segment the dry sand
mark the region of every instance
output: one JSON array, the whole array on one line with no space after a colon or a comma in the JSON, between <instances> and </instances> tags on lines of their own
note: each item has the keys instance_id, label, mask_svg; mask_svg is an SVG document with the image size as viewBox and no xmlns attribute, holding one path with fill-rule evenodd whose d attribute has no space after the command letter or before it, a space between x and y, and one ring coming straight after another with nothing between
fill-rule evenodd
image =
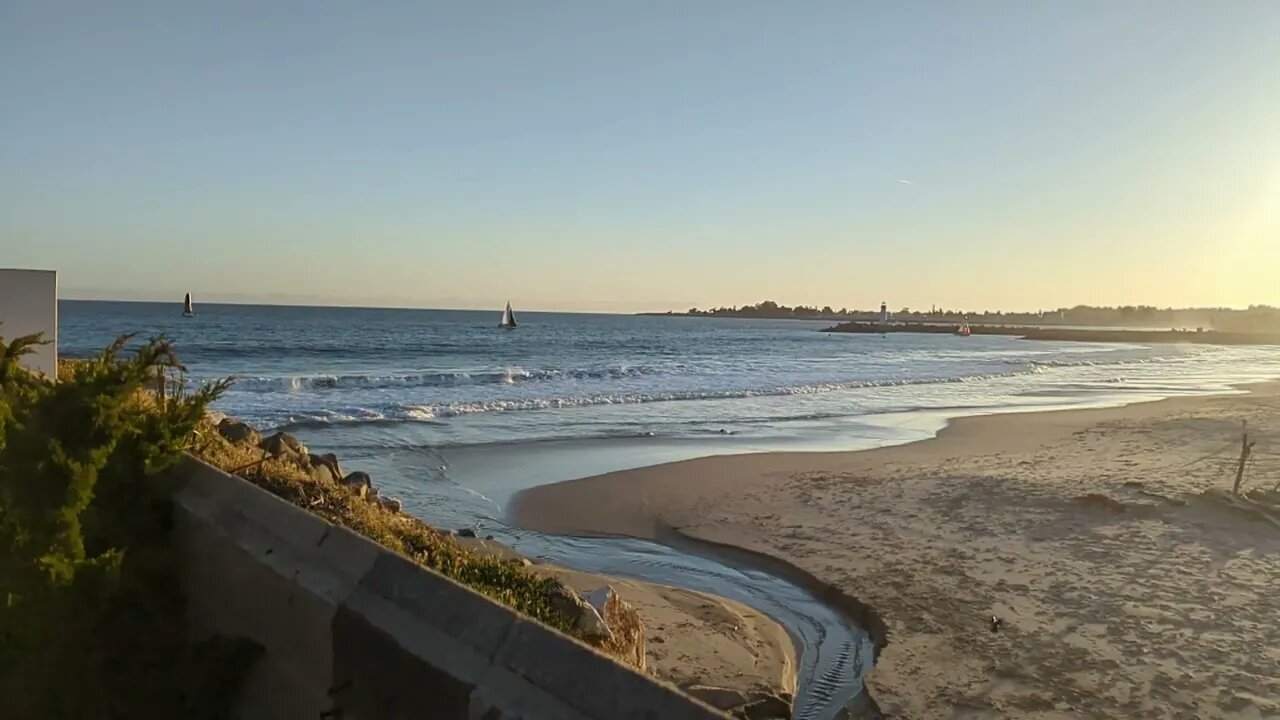
<instances>
[{"instance_id":1,"label":"dry sand","mask_svg":"<svg viewBox=\"0 0 1280 720\"><path fill-rule=\"evenodd\" d=\"M552 566L539 566L571 588L581 592L609 585L637 610L645 626L647 660L649 673L680 687L709 686L741 692L744 697L783 693L794 696L796 682L795 649L784 629L772 619L740 603L708 594L651 583L585 573Z\"/></svg>"},{"instance_id":2,"label":"dry sand","mask_svg":"<svg viewBox=\"0 0 1280 720\"><path fill-rule=\"evenodd\" d=\"M520 495L513 513L518 524L550 532L578 534L609 533L657 539L666 525L701 539L736 545L788 561L870 605L888 625L889 641L867 685L887 714L908 718L1280 717L1280 530L1199 498L1205 489L1230 487L1242 419L1258 441L1248 484L1270 488L1280 482L1280 385L1266 383L1243 395L1175 399L1111 409L1000 415L956 420L935 439L902 446L850 453L773 453L705 458L546 486ZM1118 505L1081 500L1092 493L1112 498ZM999 633L989 629L992 614L1004 621Z\"/></svg>"},{"instance_id":3,"label":"dry sand","mask_svg":"<svg viewBox=\"0 0 1280 720\"><path fill-rule=\"evenodd\" d=\"M556 578L580 594L609 585L637 611L645 627L647 673L685 689L695 686L705 688L702 699L728 701L737 696L744 700L765 695L794 695L796 687L796 661L794 644L783 627L774 620L738 602L704 593L636 580L577 571L549 564L534 564L530 569ZM499 543L476 539L458 539L465 547L484 554L517 559L521 555ZM713 693L710 688L725 689L728 693ZM743 703L725 702L726 707Z\"/></svg>"}]
</instances>

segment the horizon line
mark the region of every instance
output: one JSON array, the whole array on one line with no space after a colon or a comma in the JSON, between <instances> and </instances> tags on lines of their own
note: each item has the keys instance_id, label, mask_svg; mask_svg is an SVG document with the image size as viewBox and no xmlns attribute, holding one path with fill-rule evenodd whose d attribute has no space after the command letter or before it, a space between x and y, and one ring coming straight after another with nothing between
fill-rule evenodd
<instances>
[{"instance_id":1,"label":"horizon line","mask_svg":"<svg viewBox=\"0 0 1280 720\"><path fill-rule=\"evenodd\" d=\"M277 302L217 300L194 303L198 306L212 305L220 306L289 307L320 309L328 308L339 309L479 312L491 312L491 307L432 307L420 305L371 305L332 303L328 304L310 304L303 302ZM1191 311L1229 311L1244 312L1255 307L1279 307L1266 303L1252 303L1246 307L1225 305L1205 306L1162 307L1154 305L1096 305L1080 304L1032 310L978 309L959 309L951 311L973 314L987 312L1009 315L1049 313L1081 308L1112 309L1145 307L1164 312ZM709 307L704 309L695 307L682 309L624 311L545 309L524 309L524 313L541 313L603 315L687 315L690 308L709 314L717 308ZM57 297L58 302L87 302L153 304L181 304L182 301L73 297ZM940 311L945 313L947 308L929 309L910 309L913 314L936 314ZM865 308L843 308L849 312L879 313L878 307ZM778 307L794 307L780 303ZM902 311L891 311L893 315ZM732 306L740 308L751 306ZM838 314L833 307L833 314Z\"/></svg>"}]
</instances>

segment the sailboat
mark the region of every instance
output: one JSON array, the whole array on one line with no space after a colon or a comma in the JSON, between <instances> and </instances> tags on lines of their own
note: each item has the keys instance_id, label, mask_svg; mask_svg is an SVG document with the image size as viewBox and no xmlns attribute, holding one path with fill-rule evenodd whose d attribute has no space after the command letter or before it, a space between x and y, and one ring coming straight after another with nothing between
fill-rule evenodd
<instances>
[{"instance_id":1,"label":"sailboat","mask_svg":"<svg viewBox=\"0 0 1280 720\"><path fill-rule=\"evenodd\" d=\"M956 331L955 334L961 336L967 337L971 335L971 329L969 324L966 318Z\"/></svg>"},{"instance_id":2,"label":"sailboat","mask_svg":"<svg viewBox=\"0 0 1280 720\"><path fill-rule=\"evenodd\" d=\"M510 303L508 302L500 320L499 327L509 329L513 329L517 327L517 323Z\"/></svg>"},{"instance_id":3,"label":"sailboat","mask_svg":"<svg viewBox=\"0 0 1280 720\"><path fill-rule=\"evenodd\" d=\"M192 297L190 293L185 294L183 317L193 317L195 313L193 308Z\"/></svg>"}]
</instances>

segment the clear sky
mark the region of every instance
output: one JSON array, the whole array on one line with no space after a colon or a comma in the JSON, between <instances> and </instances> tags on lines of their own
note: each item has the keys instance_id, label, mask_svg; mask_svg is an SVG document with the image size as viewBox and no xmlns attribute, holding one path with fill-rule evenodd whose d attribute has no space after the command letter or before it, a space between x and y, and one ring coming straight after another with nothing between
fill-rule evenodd
<instances>
[{"instance_id":1,"label":"clear sky","mask_svg":"<svg viewBox=\"0 0 1280 720\"><path fill-rule=\"evenodd\" d=\"M789 304L1033 309L1078 304L1280 305L1280 3L1274 0L993 2L752 2L747 0L530 2L345 2L4 0L0 7L0 265L58 268L64 296L170 300L189 290L204 300L469 307L630 311L747 303L769 298Z\"/></svg>"}]
</instances>

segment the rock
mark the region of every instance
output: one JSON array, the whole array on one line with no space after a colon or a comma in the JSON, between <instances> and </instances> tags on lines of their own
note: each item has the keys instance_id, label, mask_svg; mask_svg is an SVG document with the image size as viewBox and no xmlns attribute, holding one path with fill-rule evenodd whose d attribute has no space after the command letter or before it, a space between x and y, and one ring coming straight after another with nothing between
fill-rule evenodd
<instances>
[{"instance_id":1,"label":"rock","mask_svg":"<svg viewBox=\"0 0 1280 720\"><path fill-rule=\"evenodd\" d=\"M609 585L583 593L583 601L594 609L604 621L606 627L622 655L622 660L644 672L647 664L646 640L642 622L636 610L629 604Z\"/></svg>"},{"instance_id":2,"label":"rock","mask_svg":"<svg viewBox=\"0 0 1280 720\"><path fill-rule=\"evenodd\" d=\"M587 603L582 603L579 607L578 615L574 625L574 630L579 633L582 637L593 640L608 640L612 638L612 634L604 619L596 608Z\"/></svg>"},{"instance_id":3,"label":"rock","mask_svg":"<svg viewBox=\"0 0 1280 720\"><path fill-rule=\"evenodd\" d=\"M341 485L355 489L358 495L362 498L366 497L372 487L371 478L368 473L361 471L355 471L344 477L341 481Z\"/></svg>"},{"instance_id":4,"label":"rock","mask_svg":"<svg viewBox=\"0 0 1280 720\"><path fill-rule=\"evenodd\" d=\"M639 617L635 610L608 587L589 592L596 604L589 601L561 583L557 583L551 591L549 599L552 606L559 613L571 619L575 634L621 661L641 671L646 672L646 660L644 630ZM597 609L597 605L603 605L604 612Z\"/></svg>"},{"instance_id":5,"label":"rock","mask_svg":"<svg viewBox=\"0 0 1280 720\"><path fill-rule=\"evenodd\" d=\"M494 536L490 534L491 535L486 535L484 539L488 541L492 541L496 539L495 538Z\"/></svg>"},{"instance_id":6,"label":"rock","mask_svg":"<svg viewBox=\"0 0 1280 720\"><path fill-rule=\"evenodd\" d=\"M582 594L582 599L596 609L602 616L606 613L608 602L616 593L610 585L588 591Z\"/></svg>"},{"instance_id":7,"label":"rock","mask_svg":"<svg viewBox=\"0 0 1280 720\"><path fill-rule=\"evenodd\" d=\"M560 583L556 583L552 588L549 594L549 602L558 613L567 617L576 617L582 602L581 598L572 590Z\"/></svg>"},{"instance_id":8,"label":"rock","mask_svg":"<svg viewBox=\"0 0 1280 720\"><path fill-rule=\"evenodd\" d=\"M344 478L335 454L329 453L324 455L308 454L307 458L312 478L317 482L336 483Z\"/></svg>"},{"instance_id":9,"label":"rock","mask_svg":"<svg viewBox=\"0 0 1280 720\"><path fill-rule=\"evenodd\" d=\"M379 503L381 499L379 489L371 485L366 492L365 499L372 503Z\"/></svg>"},{"instance_id":10,"label":"rock","mask_svg":"<svg viewBox=\"0 0 1280 720\"><path fill-rule=\"evenodd\" d=\"M550 601L558 613L572 619L573 630L582 637L592 640L600 641L610 639L610 631L600 613L573 590L562 584L557 584L551 592Z\"/></svg>"},{"instance_id":11,"label":"rock","mask_svg":"<svg viewBox=\"0 0 1280 720\"><path fill-rule=\"evenodd\" d=\"M305 469L310 468L309 455L307 448L291 435L283 432L278 432L257 443L259 447L266 451L273 457L279 459L289 459Z\"/></svg>"},{"instance_id":12,"label":"rock","mask_svg":"<svg viewBox=\"0 0 1280 720\"><path fill-rule=\"evenodd\" d=\"M685 693L719 710L729 710L747 705L750 699L745 691L726 688L694 684L683 688Z\"/></svg>"},{"instance_id":13,"label":"rock","mask_svg":"<svg viewBox=\"0 0 1280 720\"><path fill-rule=\"evenodd\" d=\"M468 538L476 538L477 536L474 530L470 528L463 528L456 531L456 535L459 537Z\"/></svg>"},{"instance_id":14,"label":"rock","mask_svg":"<svg viewBox=\"0 0 1280 720\"><path fill-rule=\"evenodd\" d=\"M225 439L233 443L246 443L257 445L262 442L260 434L251 426L246 423L225 416L217 425L217 431Z\"/></svg>"},{"instance_id":15,"label":"rock","mask_svg":"<svg viewBox=\"0 0 1280 720\"><path fill-rule=\"evenodd\" d=\"M385 509L393 513L399 513L402 509L402 504L400 500L390 497L379 498L379 504Z\"/></svg>"},{"instance_id":16,"label":"rock","mask_svg":"<svg viewBox=\"0 0 1280 720\"><path fill-rule=\"evenodd\" d=\"M311 464L310 475L315 482L323 484L332 484L341 479L341 476L336 476L328 466Z\"/></svg>"},{"instance_id":17,"label":"rock","mask_svg":"<svg viewBox=\"0 0 1280 720\"><path fill-rule=\"evenodd\" d=\"M1125 513L1127 508L1125 504L1108 496L1096 493L1090 493L1076 497L1076 501L1087 506L1109 510L1118 513Z\"/></svg>"},{"instance_id":18,"label":"rock","mask_svg":"<svg viewBox=\"0 0 1280 720\"><path fill-rule=\"evenodd\" d=\"M327 469L335 482L345 476L341 469L336 455L332 453L327 453L322 455L312 454L308 454L308 461L313 470L318 470L322 468Z\"/></svg>"},{"instance_id":19,"label":"rock","mask_svg":"<svg viewBox=\"0 0 1280 720\"><path fill-rule=\"evenodd\" d=\"M735 709L734 716L748 720L790 720L792 713L791 704L779 697L772 695L765 695Z\"/></svg>"}]
</instances>

